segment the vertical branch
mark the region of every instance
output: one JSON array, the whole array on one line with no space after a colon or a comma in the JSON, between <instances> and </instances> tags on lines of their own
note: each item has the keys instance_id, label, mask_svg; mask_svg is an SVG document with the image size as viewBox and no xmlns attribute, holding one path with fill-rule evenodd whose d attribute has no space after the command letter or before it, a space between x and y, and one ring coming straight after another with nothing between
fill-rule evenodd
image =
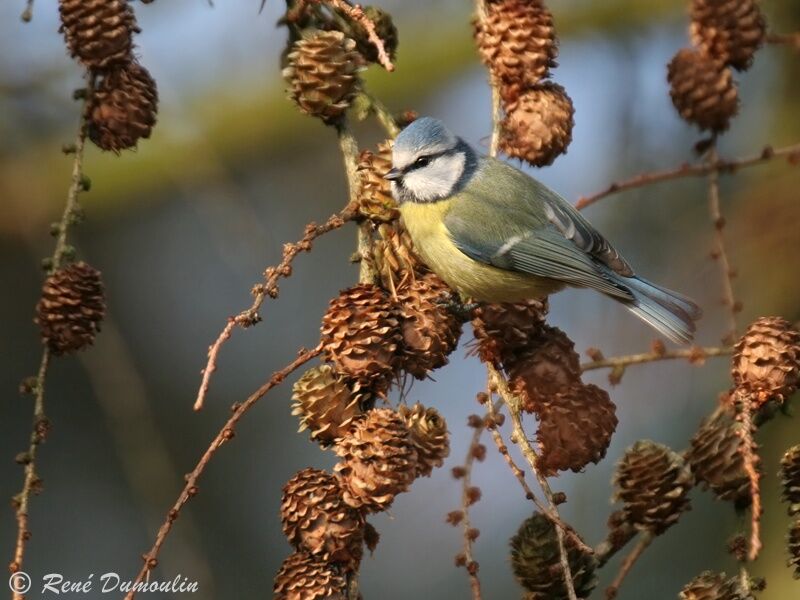
<instances>
[{"instance_id":1,"label":"vertical branch","mask_svg":"<svg viewBox=\"0 0 800 600\"><path fill-rule=\"evenodd\" d=\"M547 480L541 473L538 467L538 458L525 433L521 419L519 401L511 392L503 375L491 364L487 363L490 379L496 388L498 394L508 408L513 430L511 441L519 447L541 487L551 513L554 517L560 518L552 491ZM577 600L565 545L565 533L563 528L559 526L554 526L558 544L562 573L569 600Z\"/></svg>"},{"instance_id":2,"label":"vertical branch","mask_svg":"<svg viewBox=\"0 0 800 600\"><path fill-rule=\"evenodd\" d=\"M349 192L349 203L352 205L357 202L359 193L360 183L357 170L359 149L357 141L345 122L343 121L336 126L340 147L343 157ZM359 283L365 283L374 282L376 277L370 258L372 246L372 236L369 223L365 221L359 225L358 234L358 244L357 253L360 259Z\"/></svg>"},{"instance_id":3,"label":"vertical branch","mask_svg":"<svg viewBox=\"0 0 800 600\"><path fill-rule=\"evenodd\" d=\"M742 426L736 431L742 442L738 448L743 461L743 468L749 479L751 498L751 531L748 555L748 559L752 561L756 559L762 546L760 535L760 519L762 512L762 506L760 490L760 474L757 467L758 457L756 444L753 438L755 427L752 421L752 400L737 393L739 397L734 399L738 407L737 414L737 419Z\"/></svg>"},{"instance_id":4,"label":"vertical branch","mask_svg":"<svg viewBox=\"0 0 800 600\"><path fill-rule=\"evenodd\" d=\"M493 81L491 85L492 97L492 124L493 122L490 146L490 156L496 156L499 148L500 134L500 129L499 125L501 117L501 100L498 86Z\"/></svg>"},{"instance_id":5,"label":"vertical branch","mask_svg":"<svg viewBox=\"0 0 800 600\"><path fill-rule=\"evenodd\" d=\"M606 590L606 600L614 600L617 596L618 592L624 580L634 565L650 544L654 538L653 533L645 532L631 552L627 555L623 561L619 572L611 584Z\"/></svg>"},{"instance_id":6,"label":"vertical branch","mask_svg":"<svg viewBox=\"0 0 800 600\"><path fill-rule=\"evenodd\" d=\"M710 217L714 228L714 247L712 251L712 258L718 262L721 274L723 293L723 302L728 308L728 331L723 337L724 343L732 343L735 339L737 328L736 313L741 310L741 305L735 298L732 280L736 273L730 263L724 241L723 231L725 226L725 220L721 212L719 188L719 169L714 169L709 172L708 179L708 196ZM716 146L712 145L707 155L707 163L711 165L718 163Z\"/></svg>"},{"instance_id":7,"label":"vertical branch","mask_svg":"<svg viewBox=\"0 0 800 600\"><path fill-rule=\"evenodd\" d=\"M14 555L9 567L12 573L22 570L26 544L31 535L28 527L30 498L32 494L38 494L41 490L42 483L36 472L36 461L39 446L45 441L50 425L46 416L44 400L45 384L51 356L49 348L45 345L36 377L31 389L34 395L34 407L32 425L28 448L18 459L24 466L24 479L22 491L13 498L17 524L17 536ZM83 103L75 144L67 150L73 154L71 180L62 216L56 227L56 242L53 253L47 261L48 272L52 273L61 267L69 251L67 243L68 230L75 221L79 208L78 199L81 192L88 188L83 171L83 160L86 132L86 120L94 85L94 76L87 72ZM23 596L14 591L14 600L20 600Z\"/></svg>"}]
</instances>

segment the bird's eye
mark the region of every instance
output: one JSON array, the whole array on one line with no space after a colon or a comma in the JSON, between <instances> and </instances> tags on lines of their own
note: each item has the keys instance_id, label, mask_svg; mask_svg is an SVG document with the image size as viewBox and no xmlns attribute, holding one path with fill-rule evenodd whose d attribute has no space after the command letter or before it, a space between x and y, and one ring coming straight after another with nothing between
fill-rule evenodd
<instances>
[{"instance_id":1,"label":"bird's eye","mask_svg":"<svg viewBox=\"0 0 800 600\"><path fill-rule=\"evenodd\" d=\"M430 157L426 156L421 156L423 157L420 157L414 162L414 166L418 168L426 166L430 161Z\"/></svg>"}]
</instances>

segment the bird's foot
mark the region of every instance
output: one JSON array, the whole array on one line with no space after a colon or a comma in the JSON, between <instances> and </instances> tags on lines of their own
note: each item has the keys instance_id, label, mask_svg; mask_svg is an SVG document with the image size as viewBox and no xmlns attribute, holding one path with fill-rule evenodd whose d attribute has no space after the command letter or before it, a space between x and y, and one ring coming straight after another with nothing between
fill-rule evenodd
<instances>
[{"instance_id":1,"label":"bird's foot","mask_svg":"<svg viewBox=\"0 0 800 600\"><path fill-rule=\"evenodd\" d=\"M471 319L473 315L472 314L481 304L474 302L464 302L457 294L453 293L442 297L437 303L462 321L467 321Z\"/></svg>"}]
</instances>

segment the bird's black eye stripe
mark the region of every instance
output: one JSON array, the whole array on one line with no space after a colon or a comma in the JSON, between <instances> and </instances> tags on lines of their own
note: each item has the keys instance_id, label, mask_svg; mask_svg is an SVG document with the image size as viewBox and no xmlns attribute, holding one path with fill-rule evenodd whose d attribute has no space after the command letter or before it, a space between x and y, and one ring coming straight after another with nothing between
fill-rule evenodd
<instances>
[{"instance_id":1,"label":"bird's black eye stripe","mask_svg":"<svg viewBox=\"0 0 800 600\"><path fill-rule=\"evenodd\" d=\"M434 159L444 155L448 153L448 150L443 152L432 154L419 156L416 160L407 167L406 166L405 173L416 169L425 167Z\"/></svg>"}]
</instances>

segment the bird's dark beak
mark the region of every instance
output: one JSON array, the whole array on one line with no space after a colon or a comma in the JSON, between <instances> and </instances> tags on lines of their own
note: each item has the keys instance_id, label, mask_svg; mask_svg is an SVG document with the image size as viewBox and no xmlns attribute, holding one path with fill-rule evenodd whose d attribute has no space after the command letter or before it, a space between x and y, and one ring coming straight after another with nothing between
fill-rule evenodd
<instances>
[{"instance_id":1,"label":"bird's dark beak","mask_svg":"<svg viewBox=\"0 0 800 600\"><path fill-rule=\"evenodd\" d=\"M385 179L392 181L399 179L402 175L402 171L396 168L391 168L384 176Z\"/></svg>"}]
</instances>

